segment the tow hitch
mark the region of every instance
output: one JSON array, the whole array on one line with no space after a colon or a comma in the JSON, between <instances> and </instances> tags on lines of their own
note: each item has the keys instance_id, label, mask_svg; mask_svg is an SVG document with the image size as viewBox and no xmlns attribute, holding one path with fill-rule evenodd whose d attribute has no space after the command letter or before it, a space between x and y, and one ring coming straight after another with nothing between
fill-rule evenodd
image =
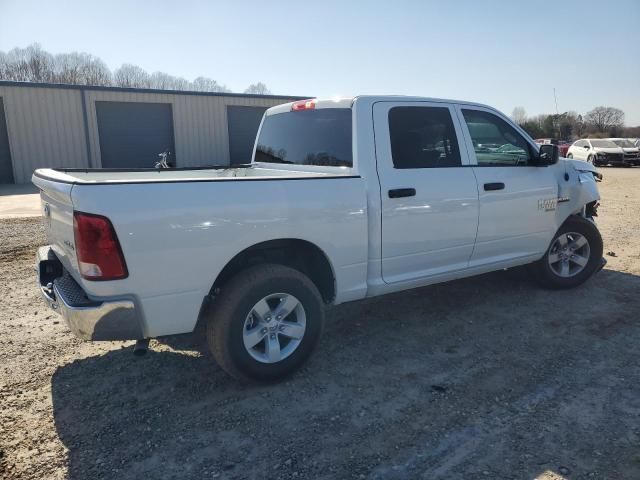
<instances>
[{"instance_id":1,"label":"tow hitch","mask_svg":"<svg viewBox=\"0 0 640 480\"><path fill-rule=\"evenodd\" d=\"M133 354L137 356L143 356L147 353L150 339L146 338L148 339L143 339L137 340L135 346L134 344Z\"/></svg>"}]
</instances>

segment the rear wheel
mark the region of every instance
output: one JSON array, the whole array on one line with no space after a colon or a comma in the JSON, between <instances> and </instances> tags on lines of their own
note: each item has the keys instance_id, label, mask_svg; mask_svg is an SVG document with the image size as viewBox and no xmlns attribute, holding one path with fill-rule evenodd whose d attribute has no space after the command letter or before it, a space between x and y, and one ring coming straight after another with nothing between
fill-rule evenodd
<instances>
[{"instance_id":1,"label":"rear wheel","mask_svg":"<svg viewBox=\"0 0 640 480\"><path fill-rule=\"evenodd\" d=\"M279 380L299 368L313 352L321 335L324 321L324 307L320 293L311 280L299 271L282 265L264 264L243 270L223 286L207 315L207 341L212 354L221 367L236 378L266 382Z\"/></svg>"},{"instance_id":2,"label":"rear wheel","mask_svg":"<svg viewBox=\"0 0 640 480\"><path fill-rule=\"evenodd\" d=\"M573 154L569 153L567 155L568 160L569 159L573 159Z\"/></svg>"},{"instance_id":3,"label":"rear wheel","mask_svg":"<svg viewBox=\"0 0 640 480\"><path fill-rule=\"evenodd\" d=\"M603 246L601 236L596 226L590 221L582 217L571 216L557 232L544 256L531 266L535 278L543 287L557 289L571 288L579 285L586 281L601 266Z\"/></svg>"}]
</instances>

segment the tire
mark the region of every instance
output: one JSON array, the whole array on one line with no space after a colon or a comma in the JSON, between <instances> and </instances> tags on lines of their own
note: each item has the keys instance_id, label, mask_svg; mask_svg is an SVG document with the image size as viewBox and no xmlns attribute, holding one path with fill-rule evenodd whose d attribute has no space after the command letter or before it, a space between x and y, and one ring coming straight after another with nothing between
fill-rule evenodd
<instances>
[{"instance_id":1,"label":"tire","mask_svg":"<svg viewBox=\"0 0 640 480\"><path fill-rule=\"evenodd\" d=\"M569 153L568 153L566 158L571 159L573 159L573 154Z\"/></svg>"},{"instance_id":2,"label":"tire","mask_svg":"<svg viewBox=\"0 0 640 480\"><path fill-rule=\"evenodd\" d=\"M594 167L596 162L597 162L594 158L594 156L590 155L589 155L587 159L587 162L591 164L594 164Z\"/></svg>"},{"instance_id":3,"label":"tire","mask_svg":"<svg viewBox=\"0 0 640 480\"><path fill-rule=\"evenodd\" d=\"M317 345L322 333L324 321L324 304L318 289L309 278L297 270L277 264L262 264L240 271L222 287L207 313L206 337L209 348L219 365L232 376L243 381L274 382L291 374L307 360ZM278 311L285 312L293 304L297 305L280 320L275 318ZM254 347L246 347L246 343L251 344L261 337ZM278 345L269 350L268 345L275 345L274 340ZM300 337L295 339L289 336L293 333Z\"/></svg>"},{"instance_id":4,"label":"tire","mask_svg":"<svg viewBox=\"0 0 640 480\"><path fill-rule=\"evenodd\" d=\"M585 218L577 216L570 216L556 233L543 257L530 266L534 277L542 287L553 289L565 289L575 287L583 283L600 268L602 260L603 245L601 236L595 224ZM582 242L581 237L586 240L587 247L582 246L578 248L572 249L572 245L575 247ZM581 262L586 257L586 261L583 266L575 262L579 257ZM563 237L566 241L567 249L561 249ZM554 263L555 259L568 257L567 261L559 260Z\"/></svg>"}]
</instances>

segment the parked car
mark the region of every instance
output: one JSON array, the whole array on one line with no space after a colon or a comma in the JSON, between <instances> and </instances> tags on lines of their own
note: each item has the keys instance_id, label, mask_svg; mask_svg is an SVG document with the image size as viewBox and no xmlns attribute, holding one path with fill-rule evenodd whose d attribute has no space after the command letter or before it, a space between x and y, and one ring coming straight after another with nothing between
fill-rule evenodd
<instances>
[{"instance_id":1,"label":"parked car","mask_svg":"<svg viewBox=\"0 0 640 480\"><path fill-rule=\"evenodd\" d=\"M553 144L558 146L559 152L561 157L566 158L567 152L572 142L563 140L559 140L551 138L541 138L533 140L540 145L547 144Z\"/></svg>"},{"instance_id":2,"label":"parked car","mask_svg":"<svg viewBox=\"0 0 640 480\"><path fill-rule=\"evenodd\" d=\"M630 139L622 138L609 138L610 141L621 147L624 153L624 158L626 162L630 164L635 166L640 165L640 148L635 145Z\"/></svg>"},{"instance_id":3,"label":"parked car","mask_svg":"<svg viewBox=\"0 0 640 480\"><path fill-rule=\"evenodd\" d=\"M573 159L584 160L596 166L605 165L631 166L632 164L626 161L624 153L621 147L609 140L601 139L584 139L574 142L567 152L567 158Z\"/></svg>"},{"instance_id":4,"label":"parked car","mask_svg":"<svg viewBox=\"0 0 640 480\"><path fill-rule=\"evenodd\" d=\"M566 158L568 153L568 151L573 142L569 141L559 141L557 145L559 150L560 156L564 158Z\"/></svg>"},{"instance_id":5,"label":"parked car","mask_svg":"<svg viewBox=\"0 0 640 480\"><path fill-rule=\"evenodd\" d=\"M89 340L140 339L192 332L200 319L205 323L207 341L214 357L225 370L241 379L276 380L298 368L310 355L322 333L325 304L337 304L527 264L542 286L557 289L579 286L604 265L602 238L593 220L599 198L596 180L601 175L586 162L559 159L555 145L539 146L504 114L480 104L409 97L363 96L339 100L308 100L268 108L258 132L251 165L236 168L109 171L78 169L36 169L32 180L40 190L48 245L39 250L37 261L41 293L78 337Z\"/></svg>"}]
</instances>

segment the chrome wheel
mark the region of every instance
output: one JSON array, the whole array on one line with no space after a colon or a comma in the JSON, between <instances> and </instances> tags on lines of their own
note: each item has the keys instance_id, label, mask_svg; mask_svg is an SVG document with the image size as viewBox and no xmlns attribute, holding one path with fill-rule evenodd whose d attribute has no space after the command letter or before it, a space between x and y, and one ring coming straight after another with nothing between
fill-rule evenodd
<instances>
[{"instance_id":1,"label":"chrome wheel","mask_svg":"<svg viewBox=\"0 0 640 480\"><path fill-rule=\"evenodd\" d=\"M548 257L548 262L551 269L555 274L561 277L566 278L572 277L582 272L587 265L590 257L590 248L588 240L581 234L574 232L569 232L562 234L556 238L549 250Z\"/></svg>"},{"instance_id":2,"label":"chrome wheel","mask_svg":"<svg viewBox=\"0 0 640 480\"><path fill-rule=\"evenodd\" d=\"M243 334L243 340L245 348L250 355L256 360L263 363L276 363L290 356L300 345L306 330L306 314L304 308L298 299L292 295L284 293L276 293L267 296L256 303L248 314L244 323Z\"/></svg>"}]
</instances>

